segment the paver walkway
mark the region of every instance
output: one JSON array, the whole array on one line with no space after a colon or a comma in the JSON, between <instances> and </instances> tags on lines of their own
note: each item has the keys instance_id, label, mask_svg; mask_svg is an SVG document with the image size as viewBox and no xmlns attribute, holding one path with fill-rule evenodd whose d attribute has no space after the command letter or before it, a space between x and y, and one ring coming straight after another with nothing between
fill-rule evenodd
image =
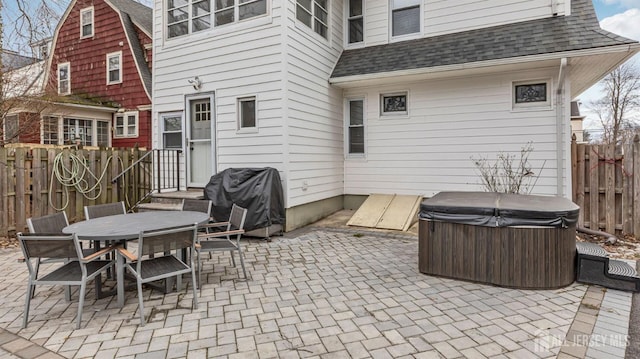
<instances>
[{"instance_id":1,"label":"paver walkway","mask_svg":"<svg viewBox=\"0 0 640 359\"><path fill-rule=\"evenodd\" d=\"M571 328L582 328L576 319L579 308L598 311L583 301L589 287L578 283L558 290L515 290L428 276L417 271L417 238L370 232L313 229L293 236L275 237L272 242L252 240L245 247L250 281L239 280L236 270L231 267L228 254L220 254L205 262L203 276L206 280L201 293L199 310L192 310L189 291L165 295L147 290L145 294L148 324L140 328L135 291L127 292L125 308L118 308L114 297L95 301L91 290L84 310L82 330L75 330L77 295L71 303L65 302L62 288L38 288L32 303L32 311L28 328L20 329L27 273L26 266L15 261L19 251L14 249L0 250L0 328L7 329L0 334L0 352L25 358L16 346L5 346L13 332L25 340L22 345L37 344L30 350L45 349L51 352L34 353L31 357L100 358L307 358L453 358L457 357L534 358L557 357L563 347L563 357L568 357L567 344L552 338L564 338ZM611 323L602 318L604 324L592 326L606 329Z\"/></svg>"}]
</instances>

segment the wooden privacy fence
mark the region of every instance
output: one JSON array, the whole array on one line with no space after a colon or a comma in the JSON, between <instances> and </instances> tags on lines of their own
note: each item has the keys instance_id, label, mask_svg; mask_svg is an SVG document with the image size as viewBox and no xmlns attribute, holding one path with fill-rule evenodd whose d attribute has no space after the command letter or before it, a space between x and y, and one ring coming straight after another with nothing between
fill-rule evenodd
<instances>
[{"instance_id":1,"label":"wooden privacy fence","mask_svg":"<svg viewBox=\"0 0 640 359\"><path fill-rule=\"evenodd\" d=\"M151 157L145 166L139 166L139 170L130 172L117 183L111 183L113 179L132 163L142 157L146 151L135 149L108 149L90 150L84 149L24 147L20 148L0 148L0 236L6 236L15 232L26 231L26 218L55 213L64 209L71 223L84 218L83 209L85 205L90 205L114 202L123 200L127 203L136 203L140 197L148 193L151 187Z\"/></svg>"},{"instance_id":2,"label":"wooden privacy fence","mask_svg":"<svg viewBox=\"0 0 640 359\"><path fill-rule=\"evenodd\" d=\"M626 234L640 236L640 141L637 136L632 143L621 145L600 145L578 144L573 139L571 148L573 200L580 208L578 226L614 234Z\"/></svg>"}]
</instances>

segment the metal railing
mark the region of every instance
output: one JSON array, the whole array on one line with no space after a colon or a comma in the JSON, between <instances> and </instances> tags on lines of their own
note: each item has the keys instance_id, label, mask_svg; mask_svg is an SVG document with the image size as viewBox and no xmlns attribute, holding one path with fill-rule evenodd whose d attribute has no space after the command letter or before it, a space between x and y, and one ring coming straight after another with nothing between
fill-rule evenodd
<instances>
[{"instance_id":1,"label":"metal railing","mask_svg":"<svg viewBox=\"0 0 640 359\"><path fill-rule=\"evenodd\" d=\"M147 200L154 193L160 193L164 190L179 190L181 185L180 180L181 158L182 150L168 149L154 149L147 152L136 160L119 174L112 179L112 183L116 184L118 189L118 199L123 200L127 203L130 211L134 210L140 204ZM122 182L127 183L136 183L132 188L128 188L118 185ZM135 199L135 203L131 204L128 200L130 198ZM130 177L133 176L133 181Z\"/></svg>"}]
</instances>

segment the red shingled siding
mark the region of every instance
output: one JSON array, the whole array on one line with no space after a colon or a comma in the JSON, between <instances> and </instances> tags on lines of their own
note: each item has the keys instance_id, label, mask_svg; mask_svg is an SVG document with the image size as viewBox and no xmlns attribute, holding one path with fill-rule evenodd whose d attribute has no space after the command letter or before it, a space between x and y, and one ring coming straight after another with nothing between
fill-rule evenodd
<instances>
[{"instance_id":1,"label":"red shingled siding","mask_svg":"<svg viewBox=\"0 0 640 359\"><path fill-rule=\"evenodd\" d=\"M138 106L151 104L138 73L129 44L118 13L102 0L79 0L71 11L57 34L51 67L49 85L57 91L57 69L58 63L70 62L71 68L71 88L72 94L109 101L120 104L127 112L137 110ZM122 50L122 65L123 83L107 86L106 54ZM151 144L150 127L150 116L143 116L141 110L139 137L125 141L117 145L115 139L112 143L115 148L130 143L150 148ZM80 39L80 10L90 6L94 6L94 37ZM140 36L147 36L140 32Z\"/></svg>"}]
</instances>

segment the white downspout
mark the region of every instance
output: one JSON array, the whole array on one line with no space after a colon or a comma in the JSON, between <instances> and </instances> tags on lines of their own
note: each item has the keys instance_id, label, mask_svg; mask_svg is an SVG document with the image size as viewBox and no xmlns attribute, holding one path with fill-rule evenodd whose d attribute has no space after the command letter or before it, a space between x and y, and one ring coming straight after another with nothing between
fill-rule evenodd
<instances>
[{"instance_id":1,"label":"white downspout","mask_svg":"<svg viewBox=\"0 0 640 359\"><path fill-rule=\"evenodd\" d=\"M557 191L556 190L557 196L564 197L564 184L563 177L564 179L563 162L563 150L564 146L563 128L565 119L564 116L564 84L566 72L567 58L562 58L560 64L558 77L555 103L556 107L556 145Z\"/></svg>"}]
</instances>

